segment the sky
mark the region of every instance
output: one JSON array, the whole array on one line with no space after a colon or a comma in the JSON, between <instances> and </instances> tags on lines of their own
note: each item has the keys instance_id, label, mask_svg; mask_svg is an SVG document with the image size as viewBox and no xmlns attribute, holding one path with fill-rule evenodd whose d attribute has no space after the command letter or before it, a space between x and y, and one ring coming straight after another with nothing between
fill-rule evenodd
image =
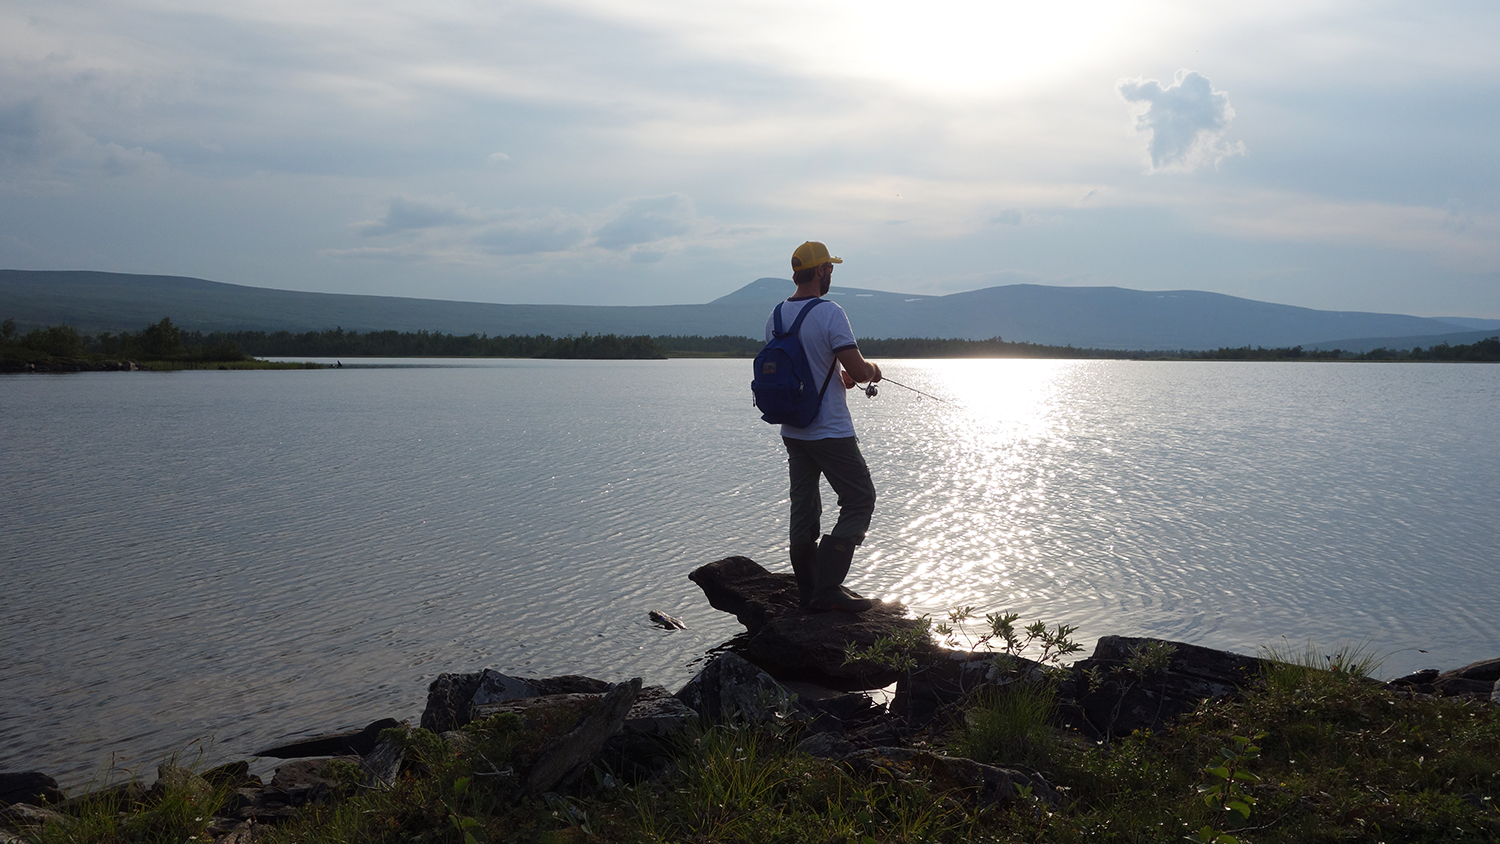
<instances>
[{"instance_id":1,"label":"sky","mask_svg":"<svg viewBox=\"0 0 1500 844\"><path fill-rule=\"evenodd\" d=\"M182 275L278 289L508 303L635 305L708 302L763 276L790 277L790 253L804 240L821 240L842 259L835 285L937 295L1012 283L1205 291L1321 309L1500 319L1500 3L1484 2L1071 2L823 0L483 0L249 0L7 0L0 8L0 267Z\"/></svg>"}]
</instances>

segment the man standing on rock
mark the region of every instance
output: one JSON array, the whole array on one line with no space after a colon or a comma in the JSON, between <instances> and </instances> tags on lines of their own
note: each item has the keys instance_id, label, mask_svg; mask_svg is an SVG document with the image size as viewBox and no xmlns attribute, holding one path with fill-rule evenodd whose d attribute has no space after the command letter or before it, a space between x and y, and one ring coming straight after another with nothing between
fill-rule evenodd
<instances>
[{"instance_id":1,"label":"man standing on rock","mask_svg":"<svg viewBox=\"0 0 1500 844\"><path fill-rule=\"evenodd\" d=\"M836 610L858 613L869 609L873 603L841 588L850 568L855 547L863 543L877 498L869 470L859 450L845 392L858 382L882 380L880 367L862 357L846 314L837 303L826 301L809 311L798 333L811 370L820 382L836 366L844 389L825 390L818 414L807 427L780 426L788 457L790 481L790 557L803 609L815 612ZM835 263L843 263L820 242L806 242L795 250L791 260L796 293L778 306L784 326L792 325L800 312L828 292ZM819 489L820 474L838 495L839 518L831 532L819 538L822 507ZM773 311L765 331L768 344L772 340L777 317Z\"/></svg>"}]
</instances>

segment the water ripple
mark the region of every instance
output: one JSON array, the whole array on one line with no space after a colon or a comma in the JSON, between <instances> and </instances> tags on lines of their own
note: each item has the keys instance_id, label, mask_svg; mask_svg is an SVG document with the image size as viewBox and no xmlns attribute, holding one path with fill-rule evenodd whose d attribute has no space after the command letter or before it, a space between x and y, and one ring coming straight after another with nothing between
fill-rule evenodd
<instances>
[{"instance_id":1,"label":"water ripple","mask_svg":"<svg viewBox=\"0 0 1500 844\"><path fill-rule=\"evenodd\" d=\"M524 675L585 673L616 681L638 675L673 688L691 676L704 652L740 629L685 578L694 566L737 553L783 569L787 506L784 449L750 409L743 361L513 362L440 368L270 373L91 374L0 378L0 434L6 439L0 563L7 600L0 613L7 697L0 704L0 769L43 769L71 784L90 780L112 757L145 767L199 739L213 757L232 757L287 737L419 714L424 688L436 673L494 667ZM1500 367L1007 361L890 361L884 368L895 379L948 400L939 404L895 388L851 401L880 497L873 530L857 561L850 585L938 614L962 604L1077 625L1084 640L1110 633L1162 636L1250 652L1281 637L1334 644L1370 638L1391 673L1500 655L1500 589L1494 582L1500 453L1491 422L1500 410ZM662 608L690 626L670 633L648 623L645 610Z\"/></svg>"}]
</instances>

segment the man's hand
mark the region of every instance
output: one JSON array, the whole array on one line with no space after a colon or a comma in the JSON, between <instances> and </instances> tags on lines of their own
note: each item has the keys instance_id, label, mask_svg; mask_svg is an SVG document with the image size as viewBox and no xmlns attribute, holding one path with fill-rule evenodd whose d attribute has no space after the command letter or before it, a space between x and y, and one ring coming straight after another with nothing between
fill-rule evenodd
<instances>
[{"instance_id":1,"label":"man's hand","mask_svg":"<svg viewBox=\"0 0 1500 844\"><path fill-rule=\"evenodd\" d=\"M840 369L840 375L843 385L846 390L852 389L857 385L853 378L847 371Z\"/></svg>"}]
</instances>

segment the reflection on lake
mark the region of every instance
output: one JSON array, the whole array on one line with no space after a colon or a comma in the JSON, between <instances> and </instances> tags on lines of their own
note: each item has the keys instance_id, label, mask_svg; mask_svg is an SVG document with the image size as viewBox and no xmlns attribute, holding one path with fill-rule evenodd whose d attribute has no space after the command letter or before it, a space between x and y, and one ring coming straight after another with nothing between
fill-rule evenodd
<instances>
[{"instance_id":1,"label":"reflection on lake","mask_svg":"<svg viewBox=\"0 0 1500 844\"><path fill-rule=\"evenodd\" d=\"M0 705L0 769L42 769L74 784L89 779L116 753L147 767L194 738L213 738L216 756L237 756L287 736L418 714L433 675L491 666L530 677L567 672L680 686L704 651L739 631L685 577L693 567L735 553L784 569L785 452L750 406L748 361L676 360L663 362L462 361L461 365L284 372L110 373L0 377L4 498L0 563L7 598L0 638L6 694ZM1104 634L1155 635L1248 652L1282 637L1331 645L1368 640L1390 675L1500 655L1500 587L1495 586L1500 366L1000 361L897 361L886 373L942 402L887 384L876 399L849 398L880 495L871 536L856 558L850 585L936 614L962 604L1079 626L1083 642ZM663 632L645 618L651 608L683 618L690 630Z\"/></svg>"}]
</instances>

